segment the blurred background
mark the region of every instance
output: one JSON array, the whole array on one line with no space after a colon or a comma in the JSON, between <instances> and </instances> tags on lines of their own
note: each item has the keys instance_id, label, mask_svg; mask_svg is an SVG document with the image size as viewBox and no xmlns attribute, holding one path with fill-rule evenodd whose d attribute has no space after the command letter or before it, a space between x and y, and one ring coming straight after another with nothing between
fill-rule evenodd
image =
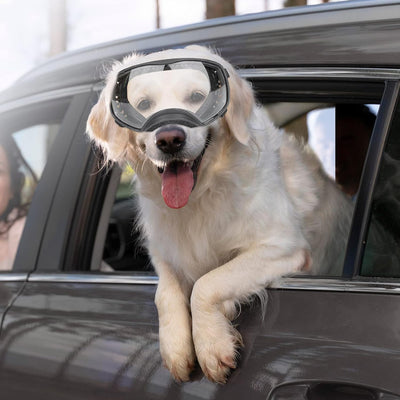
<instances>
[{"instance_id":1,"label":"blurred background","mask_svg":"<svg viewBox=\"0 0 400 400\"><path fill-rule=\"evenodd\" d=\"M0 90L7 88L20 76L47 59L63 52L77 49L99 43L139 34L162 28L166 28L199 22L205 19L229 15L239 15L274 10L289 6L312 5L341 0L0 0Z\"/></svg>"}]
</instances>

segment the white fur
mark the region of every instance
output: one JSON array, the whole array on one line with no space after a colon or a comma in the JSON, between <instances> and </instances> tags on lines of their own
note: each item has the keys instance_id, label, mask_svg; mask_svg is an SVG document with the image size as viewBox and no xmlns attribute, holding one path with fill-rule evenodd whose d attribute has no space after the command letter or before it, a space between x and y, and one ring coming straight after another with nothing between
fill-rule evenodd
<instances>
[{"instance_id":1,"label":"white fur","mask_svg":"<svg viewBox=\"0 0 400 400\"><path fill-rule=\"evenodd\" d=\"M140 211L140 223L152 262L159 276L156 303L159 313L161 354L166 366L178 381L188 380L196 358L206 376L215 382L225 382L231 368L235 368L237 349L242 344L240 335L230 322L236 316L236 306L257 294L262 294L266 287L284 275L291 274L310 268L319 273L340 271L351 211L351 204L324 173L318 160L309 148L274 127L264 112L256 105L249 85L238 76L232 66L209 50L196 46L183 49L171 50L146 56L132 55L116 65L109 77L98 104L93 108L88 125L89 136L102 147L108 159L130 162L137 173ZM205 152L199 172L197 184L186 206L178 210L167 208L161 196L161 179L156 166L166 162L154 146L154 132L138 133L117 126L111 116L108 106L117 71L139 62L172 57L191 57L208 58L218 61L229 70L230 78L231 98L227 114L210 127L192 128L183 127L191 144L190 157L195 158L203 148L208 132L212 135L211 143Z\"/></svg>"}]
</instances>

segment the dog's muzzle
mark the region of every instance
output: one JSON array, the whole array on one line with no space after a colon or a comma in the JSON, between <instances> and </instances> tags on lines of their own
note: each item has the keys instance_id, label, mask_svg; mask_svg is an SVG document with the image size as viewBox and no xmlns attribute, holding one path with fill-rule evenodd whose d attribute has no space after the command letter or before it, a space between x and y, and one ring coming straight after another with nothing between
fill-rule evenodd
<instances>
[{"instance_id":1,"label":"dog's muzzle","mask_svg":"<svg viewBox=\"0 0 400 400\"><path fill-rule=\"evenodd\" d=\"M211 139L211 133L208 134L203 150L197 158L193 160L185 160L180 158L179 154L183 148L186 140L186 135L184 131L178 127L172 126L164 129L162 128L157 132L155 137L156 145L161 151L171 157L171 161L166 163L164 167L158 167L158 171L161 175L162 184L161 191L164 201L168 207L177 209L185 206L189 200L189 197L196 184L199 169L202 159Z\"/></svg>"}]
</instances>

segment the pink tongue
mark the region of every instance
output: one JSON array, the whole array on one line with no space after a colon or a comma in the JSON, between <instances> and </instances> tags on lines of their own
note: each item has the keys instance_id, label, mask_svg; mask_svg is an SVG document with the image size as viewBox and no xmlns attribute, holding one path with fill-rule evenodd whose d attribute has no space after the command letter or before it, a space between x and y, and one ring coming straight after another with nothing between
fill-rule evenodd
<instances>
[{"instance_id":1,"label":"pink tongue","mask_svg":"<svg viewBox=\"0 0 400 400\"><path fill-rule=\"evenodd\" d=\"M162 175L162 195L166 204L168 207L177 209L185 206L189 199L194 183L193 173L189 165L181 162L179 162L172 166L168 165Z\"/></svg>"}]
</instances>

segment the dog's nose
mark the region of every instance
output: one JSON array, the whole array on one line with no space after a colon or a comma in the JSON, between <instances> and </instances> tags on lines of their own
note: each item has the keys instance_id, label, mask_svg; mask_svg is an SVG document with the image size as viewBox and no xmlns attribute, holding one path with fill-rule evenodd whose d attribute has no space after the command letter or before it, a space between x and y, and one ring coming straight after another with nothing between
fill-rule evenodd
<instances>
[{"instance_id":1,"label":"dog's nose","mask_svg":"<svg viewBox=\"0 0 400 400\"><path fill-rule=\"evenodd\" d=\"M156 133L155 138L156 146L163 152L169 154L173 154L179 151L184 146L186 139L186 134L181 128L173 126L175 127L170 127L160 128Z\"/></svg>"}]
</instances>

